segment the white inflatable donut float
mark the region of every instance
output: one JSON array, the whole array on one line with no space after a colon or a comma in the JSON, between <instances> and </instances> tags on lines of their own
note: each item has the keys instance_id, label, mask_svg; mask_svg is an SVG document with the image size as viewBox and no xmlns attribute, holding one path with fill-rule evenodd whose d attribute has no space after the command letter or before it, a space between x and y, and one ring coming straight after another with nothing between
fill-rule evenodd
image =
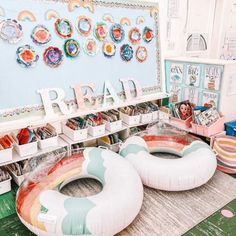
<instances>
[{"instance_id":1,"label":"white inflatable donut float","mask_svg":"<svg viewBox=\"0 0 236 236\"><path fill-rule=\"evenodd\" d=\"M53 163L52 165L43 167L31 174L18 190L16 198L16 208L18 216L28 229L37 235L44 236L80 235L109 236L116 234L129 225L134 219L140 210L143 198L143 187L140 178L134 168L125 160L117 154L111 151L98 148L86 148L81 152ZM92 196L81 198L67 196L59 192L62 187L73 180L85 177L90 177L96 179L102 183L104 189L99 193Z\"/></svg>"},{"instance_id":2,"label":"white inflatable donut float","mask_svg":"<svg viewBox=\"0 0 236 236\"><path fill-rule=\"evenodd\" d=\"M192 189L205 184L213 175L217 166L216 156L209 146L205 143L201 141L193 139L187 136L149 135L142 136L144 137L135 136L128 138L122 146L119 153L132 164L138 172L144 185L157 189L169 191L180 191ZM168 159L161 158L150 154L156 152L162 152L176 154L182 158Z\"/></svg>"}]
</instances>

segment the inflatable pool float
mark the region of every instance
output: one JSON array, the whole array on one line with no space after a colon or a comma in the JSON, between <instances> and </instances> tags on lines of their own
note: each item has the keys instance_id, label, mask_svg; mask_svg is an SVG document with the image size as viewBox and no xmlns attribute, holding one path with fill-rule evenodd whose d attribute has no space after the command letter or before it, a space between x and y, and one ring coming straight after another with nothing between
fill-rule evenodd
<instances>
[{"instance_id":1,"label":"inflatable pool float","mask_svg":"<svg viewBox=\"0 0 236 236\"><path fill-rule=\"evenodd\" d=\"M16 208L18 216L28 229L37 235L44 236L81 235L110 236L117 233L129 225L134 219L138 213L141 207L143 198L143 189L141 180L137 173L131 165L116 153L99 148L87 148L80 152L49 164L45 163L42 167L39 166L25 181L18 190L16 198ZM59 192L65 185L74 180L86 177L97 179L103 186L103 190L99 193L92 196L80 198L67 196Z\"/></svg>"},{"instance_id":2,"label":"inflatable pool float","mask_svg":"<svg viewBox=\"0 0 236 236\"><path fill-rule=\"evenodd\" d=\"M180 191L192 189L205 184L213 175L216 169L217 163L215 154L207 144L194 138L190 135L170 134L145 134L141 136L134 136L127 139L120 149L120 155L132 163L132 164L138 172L142 180L143 184L153 188L169 191ZM152 153L157 153L159 152L170 153L179 156L179 158L175 158L167 159L152 155Z\"/></svg>"},{"instance_id":3,"label":"inflatable pool float","mask_svg":"<svg viewBox=\"0 0 236 236\"><path fill-rule=\"evenodd\" d=\"M223 135L225 136L216 137L213 144L213 148L217 155L218 163L217 169L226 173L233 174L235 174L236 172L236 138L231 136Z\"/></svg>"}]
</instances>

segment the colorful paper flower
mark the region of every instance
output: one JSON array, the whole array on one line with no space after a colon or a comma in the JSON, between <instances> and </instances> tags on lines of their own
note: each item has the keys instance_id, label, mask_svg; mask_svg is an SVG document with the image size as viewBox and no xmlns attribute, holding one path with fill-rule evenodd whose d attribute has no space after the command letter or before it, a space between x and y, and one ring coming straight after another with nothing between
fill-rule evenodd
<instances>
[{"instance_id":1,"label":"colorful paper flower","mask_svg":"<svg viewBox=\"0 0 236 236\"><path fill-rule=\"evenodd\" d=\"M64 48L65 53L67 57L74 58L78 56L80 52L80 46L78 42L76 40L72 39L69 39L65 41Z\"/></svg>"},{"instance_id":2,"label":"colorful paper flower","mask_svg":"<svg viewBox=\"0 0 236 236\"><path fill-rule=\"evenodd\" d=\"M115 47L114 43L110 42L104 42L103 47L103 52L105 56L109 58L114 56L116 52L116 45Z\"/></svg>"},{"instance_id":3,"label":"colorful paper flower","mask_svg":"<svg viewBox=\"0 0 236 236\"><path fill-rule=\"evenodd\" d=\"M113 41L113 42L118 43L119 43L124 39L125 35L125 33L123 27L119 24L113 24L110 29L110 36Z\"/></svg>"},{"instance_id":4,"label":"colorful paper flower","mask_svg":"<svg viewBox=\"0 0 236 236\"><path fill-rule=\"evenodd\" d=\"M63 54L61 50L59 48L50 46L50 47L47 48L44 52L43 57L44 61L46 64L47 65L54 68L59 66L62 63L63 59Z\"/></svg>"},{"instance_id":5,"label":"colorful paper flower","mask_svg":"<svg viewBox=\"0 0 236 236\"><path fill-rule=\"evenodd\" d=\"M144 41L148 43L151 42L154 37L153 30L147 27L145 27L143 31L143 37Z\"/></svg>"},{"instance_id":6,"label":"colorful paper flower","mask_svg":"<svg viewBox=\"0 0 236 236\"><path fill-rule=\"evenodd\" d=\"M0 22L0 38L1 38L9 43L14 44L18 43L22 38L23 36L23 32L22 27L16 20L8 19Z\"/></svg>"},{"instance_id":7,"label":"colorful paper flower","mask_svg":"<svg viewBox=\"0 0 236 236\"><path fill-rule=\"evenodd\" d=\"M108 31L107 33L107 27L105 23L101 22L99 23L97 23L96 27L95 25L94 33L96 38L100 41L104 41L106 39Z\"/></svg>"},{"instance_id":8,"label":"colorful paper flower","mask_svg":"<svg viewBox=\"0 0 236 236\"><path fill-rule=\"evenodd\" d=\"M51 35L49 31L45 26L41 25L37 25L33 30L31 36L32 39L35 44L40 45L44 45L51 41Z\"/></svg>"},{"instance_id":9,"label":"colorful paper flower","mask_svg":"<svg viewBox=\"0 0 236 236\"><path fill-rule=\"evenodd\" d=\"M148 54L146 47L142 46L139 46L136 51L136 57L138 61L142 63L142 62L146 61Z\"/></svg>"},{"instance_id":10,"label":"colorful paper flower","mask_svg":"<svg viewBox=\"0 0 236 236\"><path fill-rule=\"evenodd\" d=\"M55 23L55 30L59 37L60 36L62 38L66 39L71 37L73 33L73 27L69 20L65 19L57 19Z\"/></svg>"},{"instance_id":11,"label":"colorful paper flower","mask_svg":"<svg viewBox=\"0 0 236 236\"><path fill-rule=\"evenodd\" d=\"M98 48L97 43L94 39L87 39L84 44L84 51L87 55L91 56L95 56L98 52Z\"/></svg>"},{"instance_id":12,"label":"colorful paper flower","mask_svg":"<svg viewBox=\"0 0 236 236\"><path fill-rule=\"evenodd\" d=\"M124 44L120 49L120 53L122 60L123 60L127 62L129 62L133 57L133 51L132 46L131 46L128 44Z\"/></svg>"},{"instance_id":13,"label":"colorful paper flower","mask_svg":"<svg viewBox=\"0 0 236 236\"><path fill-rule=\"evenodd\" d=\"M136 45L136 44L140 43L141 38L141 34L138 28L134 27L136 28L132 28L129 32L129 40L132 44Z\"/></svg>"},{"instance_id":14,"label":"colorful paper flower","mask_svg":"<svg viewBox=\"0 0 236 236\"><path fill-rule=\"evenodd\" d=\"M17 49L16 54L17 58L16 59L18 63L22 66L27 68L35 66L39 58L39 57L34 50L30 45L24 45L26 46L22 46Z\"/></svg>"},{"instance_id":15,"label":"colorful paper flower","mask_svg":"<svg viewBox=\"0 0 236 236\"><path fill-rule=\"evenodd\" d=\"M80 16L77 21L77 24L76 24L78 32L83 36L86 37L90 35L92 28L92 24L91 19L85 16Z\"/></svg>"}]
</instances>

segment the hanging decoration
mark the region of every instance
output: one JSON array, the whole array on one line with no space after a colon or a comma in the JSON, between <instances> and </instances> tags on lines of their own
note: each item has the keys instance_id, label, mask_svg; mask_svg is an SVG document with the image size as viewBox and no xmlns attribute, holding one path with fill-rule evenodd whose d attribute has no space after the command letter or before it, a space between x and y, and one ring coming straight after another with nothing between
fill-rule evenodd
<instances>
[{"instance_id":1,"label":"hanging decoration","mask_svg":"<svg viewBox=\"0 0 236 236\"><path fill-rule=\"evenodd\" d=\"M94 31L96 38L100 41L104 41L106 39L108 31L107 33L107 27L105 23L101 22L98 22L100 23L96 23L98 24L96 25L94 30L96 31Z\"/></svg>"},{"instance_id":2,"label":"hanging decoration","mask_svg":"<svg viewBox=\"0 0 236 236\"><path fill-rule=\"evenodd\" d=\"M16 52L17 59L16 57L16 59L18 63L22 66L27 68L35 66L39 58L39 57L34 50L30 45L24 45L26 46L19 47Z\"/></svg>"},{"instance_id":3,"label":"hanging decoration","mask_svg":"<svg viewBox=\"0 0 236 236\"><path fill-rule=\"evenodd\" d=\"M124 44L120 49L120 53L122 60L123 60L127 62L131 61L131 60L133 57L133 50L132 46L131 46L128 44Z\"/></svg>"},{"instance_id":4,"label":"hanging decoration","mask_svg":"<svg viewBox=\"0 0 236 236\"><path fill-rule=\"evenodd\" d=\"M37 25L37 27L36 25L32 32L31 37L34 43L38 45L44 45L51 41L51 35L49 31L45 26L41 25Z\"/></svg>"},{"instance_id":5,"label":"hanging decoration","mask_svg":"<svg viewBox=\"0 0 236 236\"><path fill-rule=\"evenodd\" d=\"M25 21L36 22L36 18L34 14L30 11L26 10L22 11L18 14L17 20L20 21Z\"/></svg>"},{"instance_id":6,"label":"hanging decoration","mask_svg":"<svg viewBox=\"0 0 236 236\"><path fill-rule=\"evenodd\" d=\"M148 54L146 47L142 46L139 46L136 51L136 59L141 63L145 61L146 61Z\"/></svg>"},{"instance_id":7,"label":"hanging decoration","mask_svg":"<svg viewBox=\"0 0 236 236\"><path fill-rule=\"evenodd\" d=\"M87 55L91 56L95 56L98 52L99 48L98 49L97 42L93 39L87 39L84 44L84 51Z\"/></svg>"},{"instance_id":8,"label":"hanging decoration","mask_svg":"<svg viewBox=\"0 0 236 236\"><path fill-rule=\"evenodd\" d=\"M63 54L61 50L59 48L50 46L50 47L47 48L44 52L43 57L45 64L51 67L55 68L57 67L62 63L63 59Z\"/></svg>"},{"instance_id":9,"label":"hanging decoration","mask_svg":"<svg viewBox=\"0 0 236 236\"><path fill-rule=\"evenodd\" d=\"M110 58L114 56L115 56L116 51L116 47L114 43L110 42L104 42L103 47L103 53L106 57Z\"/></svg>"},{"instance_id":10,"label":"hanging decoration","mask_svg":"<svg viewBox=\"0 0 236 236\"><path fill-rule=\"evenodd\" d=\"M127 17L122 17L120 21L120 24L123 25L131 26L131 20Z\"/></svg>"},{"instance_id":11,"label":"hanging decoration","mask_svg":"<svg viewBox=\"0 0 236 236\"><path fill-rule=\"evenodd\" d=\"M55 23L55 29L57 34L62 38L66 39L71 37L73 33L73 27L69 20L65 19L57 19Z\"/></svg>"},{"instance_id":12,"label":"hanging decoration","mask_svg":"<svg viewBox=\"0 0 236 236\"><path fill-rule=\"evenodd\" d=\"M139 43L140 43L141 38L141 34L138 28L134 27L136 28L132 28L129 32L128 38L129 36L129 41L134 45L138 44Z\"/></svg>"},{"instance_id":13,"label":"hanging decoration","mask_svg":"<svg viewBox=\"0 0 236 236\"><path fill-rule=\"evenodd\" d=\"M48 22L49 21L52 19L59 19L60 17L59 13L56 11L51 9L49 10L45 13L45 18Z\"/></svg>"},{"instance_id":14,"label":"hanging decoration","mask_svg":"<svg viewBox=\"0 0 236 236\"><path fill-rule=\"evenodd\" d=\"M71 58L75 58L79 55L80 51L80 46L78 42L76 40L72 39L68 39L68 41L67 39L64 45L64 49L66 56Z\"/></svg>"},{"instance_id":15,"label":"hanging decoration","mask_svg":"<svg viewBox=\"0 0 236 236\"><path fill-rule=\"evenodd\" d=\"M148 43L151 42L154 37L153 30L148 27L145 27L143 31L143 40Z\"/></svg>"},{"instance_id":16,"label":"hanging decoration","mask_svg":"<svg viewBox=\"0 0 236 236\"><path fill-rule=\"evenodd\" d=\"M106 14L103 16L103 20L110 23L114 23L114 19L112 15L108 14Z\"/></svg>"},{"instance_id":17,"label":"hanging decoration","mask_svg":"<svg viewBox=\"0 0 236 236\"><path fill-rule=\"evenodd\" d=\"M139 25L144 23L145 21L144 17L142 16L138 16L136 20L136 24Z\"/></svg>"},{"instance_id":18,"label":"hanging decoration","mask_svg":"<svg viewBox=\"0 0 236 236\"><path fill-rule=\"evenodd\" d=\"M0 38L8 42L8 43L15 44L19 42L22 38L23 36L23 32L22 27L16 20L8 19L0 22Z\"/></svg>"},{"instance_id":19,"label":"hanging decoration","mask_svg":"<svg viewBox=\"0 0 236 236\"><path fill-rule=\"evenodd\" d=\"M91 19L85 16L80 16L77 21L77 24L76 24L78 32L83 36L85 37L89 36L92 30L92 23Z\"/></svg>"},{"instance_id":20,"label":"hanging decoration","mask_svg":"<svg viewBox=\"0 0 236 236\"><path fill-rule=\"evenodd\" d=\"M158 15L158 8L156 7L152 7L150 10L150 15L153 19L154 18Z\"/></svg>"},{"instance_id":21,"label":"hanging decoration","mask_svg":"<svg viewBox=\"0 0 236 236\"><path fill-rule=\"evenodd\" d=\"M125 32L123 28L120 24L113 24L110 29L110 36L113 42L118 43L120 43L122 40L123 42L123 40L125 36Z\"/></svg>"}]
</instances>

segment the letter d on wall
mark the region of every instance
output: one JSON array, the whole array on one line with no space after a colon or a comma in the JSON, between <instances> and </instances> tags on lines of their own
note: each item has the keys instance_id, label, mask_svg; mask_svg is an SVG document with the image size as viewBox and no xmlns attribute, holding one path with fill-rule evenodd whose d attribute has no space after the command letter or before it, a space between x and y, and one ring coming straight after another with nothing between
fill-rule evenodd
<instances>
[{"instance_id":1,"label":"letter d on wall","mask_svg":"<svg viewBox=\"0 0 236 236\"><path fill-rule=\"evenodd\" d=\"M65 98L65 93L63 89L57 88L53 88L51 89L42 89L37 91L41 96L41 97L46 115L47 117L56 115L53 109L53 104L57 104L61 111L64 115L67 115L71 113L66 104L64 100ZM55 92L57 97L55 99L51 99L50 96L50 92Z\"/></svg>"}]
</instances>

